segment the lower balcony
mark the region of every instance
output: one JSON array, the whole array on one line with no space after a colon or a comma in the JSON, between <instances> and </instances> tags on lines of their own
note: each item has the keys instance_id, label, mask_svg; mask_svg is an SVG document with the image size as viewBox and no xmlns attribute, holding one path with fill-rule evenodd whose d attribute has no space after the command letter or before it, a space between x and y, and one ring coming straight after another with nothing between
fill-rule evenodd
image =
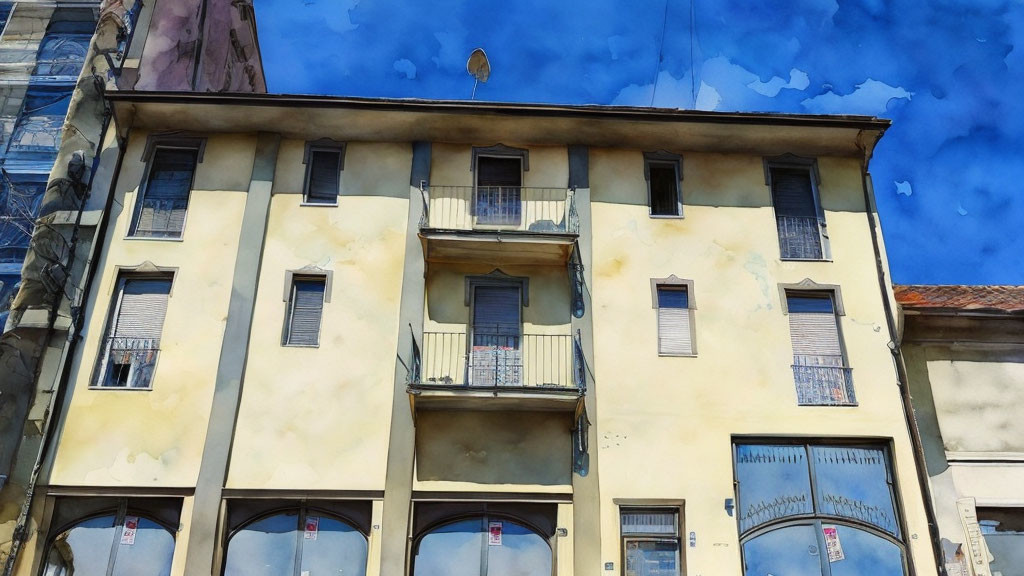
<instances>
[{"instance_id":1,"label":"lower balcony","mask_svg":"<svg viewBox=\"0 0 1024 576\"><path fill-rule=\"evenodd\" d=\"M793 367L798 403L803 406L856 406L857 402L853 386L852 369L843 365L842 357L821 356L823 357L799 357Z\"/></svg>"},{"instance_id":2,"label":"lower balcony","mask_svg":"<svg viewBox=\"0 0 1024 576\"><path fill-rule=\"evenodd\" d=\"M487 410L558 411L580 413L585 392L585 368L579 336L538 334L481 333L477 331L471 335L464 332L424 332L421 349L414 341L413 364L410 368L408 390L414 410Z\"/></svg>"}]
</instances>

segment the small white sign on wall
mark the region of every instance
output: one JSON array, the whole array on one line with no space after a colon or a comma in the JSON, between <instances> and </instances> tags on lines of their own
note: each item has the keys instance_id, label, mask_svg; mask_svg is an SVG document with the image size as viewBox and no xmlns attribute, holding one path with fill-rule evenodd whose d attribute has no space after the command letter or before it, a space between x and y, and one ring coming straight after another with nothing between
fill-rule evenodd
<instances>
[{"instance_id":1,"label":"small white sign on wall","mask_svg":"<svg viewBox=\"0 0 1024 576\"><path fill-rule=\"evenodd\" d=\"M498 521L494 522L489 522L488 541L488 545L493 546L502 546L502 522Z\"/></svg>"},{"instance_id":2,"label":"small white sign on wall","mask_svg":"<svg viewBox=\"0 0 1024 576\"><path fill-rule=\"evenodd\" d=\"M837 562L845 559L845 557L839 537L838 529L835 527L824 527L823 530L829 562Z\"/></svg>"}]
</instances>

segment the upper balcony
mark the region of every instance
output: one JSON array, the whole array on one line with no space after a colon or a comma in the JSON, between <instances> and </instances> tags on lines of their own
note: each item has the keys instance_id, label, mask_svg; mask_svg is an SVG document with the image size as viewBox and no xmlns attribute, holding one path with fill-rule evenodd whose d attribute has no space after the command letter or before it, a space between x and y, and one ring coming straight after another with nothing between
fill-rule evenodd
<instances>
[{"instance_id":1,"label":"upper balcony","mask_svg":"<svg viewBox=\"0 0 1024 576\"><path fill-rule=\"evenodd\" d=\"M586 385L585 364L579 335L523 334L516 327L484 329L477 325L471 332L424 332L421 347L414 341L408 381L408 393L414 410L513 410L571 412L577 417L582 409Z\"/></svg>"},{"instance_id":2,"label":"upper balcony","mask_svg":"<svg viewBox=\"0 0 1024 576\"><path fill-rule=\"evenodd\" d=\"M426 261L431 262L468 263L483 262L508 265L525 264L565 265L568 261L579 232L579 221L574 201L574 190L567 188L545 188L514 186L431 186L423 189L423 216L420 223L420 234Z\"/></svg>"}]
</instances>

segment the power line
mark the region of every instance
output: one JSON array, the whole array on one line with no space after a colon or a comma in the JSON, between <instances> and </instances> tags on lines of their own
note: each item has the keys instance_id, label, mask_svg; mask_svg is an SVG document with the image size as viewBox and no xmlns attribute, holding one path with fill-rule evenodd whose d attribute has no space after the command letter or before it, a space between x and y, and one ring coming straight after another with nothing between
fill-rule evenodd
<instances>
[{"instance_id":1,"label":"power line","mask_svg":"<svg viewBox=\"0 0 1024 576\"><path fill-rule=\"evenodd\" d=\"M650 104L651 107L653 107L660 73L660 69L663 58L663 50L666 31L669 0L665 0L665 4L663 18L663 26L659 45L658 58L656 64L654 83Z\"/></svg>"},{"instance_id":2,"label":"power line","mask_svg":"<svg viewBox=\"0 0 1024 576\"><path fill-rule=\"evenodd\" d=\"M694 54L695 21L695 0L690 0L690 59L691 89L691 93L693 104L693 108L696 109L696 92L695 77Z\"/></svg>"}]
</instances>

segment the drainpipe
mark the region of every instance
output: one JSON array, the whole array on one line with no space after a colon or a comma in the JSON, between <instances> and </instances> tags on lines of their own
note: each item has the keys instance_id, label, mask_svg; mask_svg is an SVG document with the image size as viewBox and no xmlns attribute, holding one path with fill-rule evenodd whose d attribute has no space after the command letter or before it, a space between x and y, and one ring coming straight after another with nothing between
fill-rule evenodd
<instances>
[{"instance_id":1,"label":"drainpipe","mask_svg":"<svg viewBox=\"0 0 1024 576\"><path fill-rule=\"evenodd\" d=\"M53 441L56 424L59 420L70 373L69 369L81 337L77 333L66 344L56 386L53 391L50 403L45 415L45 424L37 454L25 493L25 499L13 532L11 549L4 567L3 576L9 576L13 574L17 558L26 535L26 528L40 471ZM91 262L83 289L80 305L84 307L98 269L94 256L101 253L114 197L126 149L125 141L117 134L118 156L110 187L91 251ZM71 258L67 266L70 271L77 248L77 235L81 220L91 193L93 181L102 155L102 147L112 116L112 110L108 102L105 107L102 127L88 182L76 219L72 235ZM57 311L61 302L58 298L49 321L43 350L54 336ZM37 363L34 381L38 381L42 362ZM85 313L81 308L77 315L80 319ZM75 320L73 316L71 329L75 328Z\"/></svg>"},{"instance_id":2,"label":"drainpipe","mask_svg":"<svg viewBox=\"0 0 1024 576\"><path fill-rule=\"evenodd\" d=\"M862 150L861 169L862 185L867 216L874 254L877 274L890 342L889 346L896 370L904 415L910 437L915 458L915 471L923 499L930 540L934 557L940 576L947 576L940 546L940 539L934 510L929 478L926 471L923 444L913 409L907 372L901 350L900 341L896 318L888 294L888 283L882 258L871 190L868 183L868 167L872 154L861 138L866 134L862 129L857 138L858 147ZM873 152L874 146L881 137L880 132L870 148Z\"/></svg>"}]
</instances>

